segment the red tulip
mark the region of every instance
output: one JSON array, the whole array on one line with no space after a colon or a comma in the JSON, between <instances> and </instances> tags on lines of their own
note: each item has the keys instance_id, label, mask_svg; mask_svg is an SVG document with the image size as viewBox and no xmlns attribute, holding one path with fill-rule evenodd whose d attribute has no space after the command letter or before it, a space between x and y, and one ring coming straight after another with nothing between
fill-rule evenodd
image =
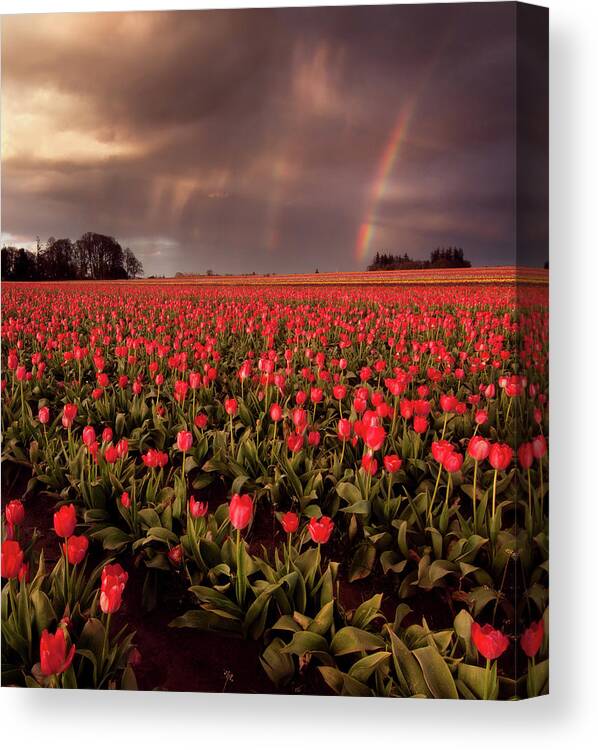
<instances>
[{"instance_id":1,"label":"red tulip","mask_svg":"<svg viewBox=\"0 0 598 750\"><path fill-rule=\"evenodd\" d=\"M102 433L102 442L104 443L108 443L112 441L113 436L113 432L111 428L109 427L105 427Z\"/></svg>"},{"instance_id":2,"label":"red tulip","mask_svg":"<svg viewBox=\"0 0 598 750\"><path fill-rule=\"evenodd\" d=\"M125 458L128 453L128 442L126 438L121 438L116 445L116 449L117 455L119 459Z\"/></svg>"},{"instance_id":3,"label":"red tulip","mask_svg":"<svg viewBox=\"0 0 598 750\"><path fill-rule=\"evenodd\" d=\"M482 627L477 622L473 622L471 626L471 638L477 650L487 659L497 659L506 651L509 645L509 640L500 630L494 629L491 625L487 624Z\"/></svg>"},{"instance_id":4,"label":"red tulip","mask_svg":"<svg viewBox=\"0 0 598 750\"><path fill-rule=\"evenodd\" d=\"M407 399L401 399L399 406L401 416L405 419L411 419L414 414L414 410L412 401Z\"/></svg>"},{"instance_id":5,"label":"red tulip","mask_svg":"<svg viewBox=\"0 0 598 750\"><path fill-rule=\"evenodd\" d=\"M5 516L8 523L18 526L22 524L25 518L25 509L23 503L19 500L15 499L8 503L5 509Z\"/></svg>"},{"instance_id":6,"label":"red tulip","mask_svg":"<svg viewBox=\"0 0 598 750\"><path fill-rule=\"evenodd\" d=\"M363 413L367 407L367 400L356 397L353 402L353 407L358 414Z\"/></svg>"},{"instance_id":7,"label":"red tulip","mask_svg":"<svg viewBox=\"0 0 598 750\"><path fill-rule=\"evenodd\" d=\"M370 450L375 451L380 449L384 443L386 433L383 427L379 426L372 426L367 429L364 440L365 444Z\"/></svg>"},{"instance_id":8,"label":"red tulip","mask_svg":"<svg viewBox=\"0 0 598 750\"><path fill-rule=\"evenodd\" d=\"M442 464L447 453L453 452L455 450L453 445L449 442L445 440L440 440L438 441L434 441L431 446L431 451L434 458L437 462Z\"/></svg>"},{"instance_id":9,"label":"red tulip","mask_svg":"<svg viewBox=\"0 0 598 750\"><path fill-rule=\"evenodd\" d=\"M289 449L294 453L298 452L302 449L304 440L303 435L296 433L290 433L287 438L287 445Z\"/></svg>"},{"instance_id":10,"label":"red tulip","mask_svg":"<svg viewBox=\"0 0 598 750\"><path fill-rule=\"evenodd\" d=\"M194 518L204 517L208 511L208 503L199 500L195 500L194 496L192 495L189 500L189 508L191 516Z\"/></svg>"},{"instance_id":11,"label":"red tulip","mask_svg":"<svg viewBox=\"0 0 598 750\"><path fill-rule=\"evenodd\" d=\"M120 500L122 506L126 509L130 508L131 504L131 500L128 492L124 491L121 495Z\"/></svg>"},{"instance_id":12,"label":"red tulip","mask_svg":"<svg viewBox=\"0 0 598 750\"><path fill-rule=\"evenodd\" d=\"M184 556L182 547L180 544L171 548L168 553L168 558L172 564L176 567L180 567L183 561Z\"/></svg>"},{"instance_id":13,"label":"red tulip","mask_svg":"<svg viewBox=\"0 0 598 750\"><path fill-rule=\"evenodd\" d=\"M386 455L383 460L385 469L388 473L393 474L399 471L402 465L402 461L395 453L390 455Z\"/></svg>"},{"instance_id":14,"label":"red tulip","mask_svg":"<svg viewBox=\"0 0 598 750\"><path fill-rule=\"evenodd\" d=\"M235 398L227 398L224 400L224 404L225 412L230 416L235 416L238 410L238 404Z\"/></svg>"},{"instance_id":15,"label":"red tulip","mask_svg":"<svg viewBox=\"0 0 598 750\"><path fill-rule=\"evenodd\" d=\"M476 424L481 425L487 422L488 418L488 414L486 410L484 410L478 409L475 415L474 419L476 423Z\"/></svg>"},{"instance_id":16,"label":"red tulip","mask_svg":"<svg viewBox=\"0 0 598 750\"><path fill-rule=\"evenodd\" d=\"M312 403L317 404L321 402L323 398L323 392L321 388L312 387L310 391L310 399Z\"/></svg>"},{"instance_id":17,"label":"red tulip","mask_svg":"<svg viewBox=\"0 0 598 750\"><path fill-rule=\"evenodd\" d=\"M431 407L430 402L422 399L412 401L413 411L416 416L427 417L431 411Z\"/></svg>"},{"instance_id":18,"label":"red tulip","mask_svg":"<svg viewBox=\"0 0 598 750\"><path fill-rule=\"evenodd\" d=\"M117 463L119 456L117 447L113 445L108 445L104 452L104 457L107 463L112 464Z\"/></svg>"},{"instance_id":19,"label":"red tulip","mask_svg":"<svg viewBox=\"0 0 598 750\"><path fill-rule=\"evenodd\" d=\"M251 497L247 494L242 495L236 494L232 496L229 506L229 515L232 526L238 530L242 530L251 522L253 515L253 502Z\"/></svg>"},{"instance_id":20,"label":"red tulip","mask_svg":"<svg viewBox=\"0 0 598 750\"><path fill-rule=\"evenodd\" d=\"M300 408L294 408L292 414L292 419L293 423L298 431L303 431L307 424L307 413L304 409Z\"/></svg>"},{"instance_id":21,"label":"red tulip","mask_svg":"<svg viewBox=\"0 0 598 750\"><path fill-rule=\"evenodd\" d=\"M62 627L58 627L55 634L51 635L47 629L43 630L40 641L40 663L41 671L44 676L58 675L66 671L72 663L75 652L75 644L71 645L67 655L67 646L64 631Z\"/></svg>"},{"instance_id":22,"label":"red tulip","mask_svg":"<svg viewBox=\"0 0 598 750\"><path fill-rule=\"evenodd\" d=\"M298 528L299 524L299 516L295 513L290 511L281 516L280 521L283 528L286 533L291 534L296 532Z\"/></svg>"},{"instance_id":23,"label":"red tulip","mask_svg":"<svg viewBox=\"0 0 598 750\"><path fill-rule=\"evenodd\" d=\"M342 385L337 385L333 387L333 392L334 398L340 401L346 397L347 390L346 386Z\"/></svg>"},{"instance_id":24,"label":"red tulip","mask_svg":"<svg viewBox=\"0 0 598 750\"><path fill-rule=\"evenodd\" d=\"M83 428L82 439L84 444L89 447L93 443L94 443L96 439L96 435L93 426L88 425Z\"/></svg>"},{"instance_id":25,"label":"red tulip","mask_svg":"<svg viewBox=\"0 0 598 750\"><path fill-rule=\"evenodd\" d=\"M337 427L337 431L338 437L342 440L346 440L351 437L351 433L352 427L351 422L347 419L344 418L339 420Z\"/></svg>"},{"instance_id":26,"label":"red tulip","mask_svg":"<svg viewBox=\"0 0 598 750\"><path fill-rule=\"evenodd\" d=\"M539 460L546 454L547 450L546 438L542 435L538 435L532 439L532 447L534 458Z\"/></svg>"},{"instance_id":27,"label":"red tulip","mask_svg":"<svg viewBox=\"0 0 598 750\"><path fill-rule=\"evenodd\" d=\"M376 474L378 467L378 463L376 459L371 454L367 453L362 457L361 463L361 467L365 472L371 476L373 476Z\"/></svg>"},{"instance_id":28,"label":"red tulip","mask_svg":"<svg viewBox=\"0 0 598 750\"><path fill-rule=\"evenodd\" d=\"M319 519L311 518L308 528L311 538L315 543L324 544L329 540L334 528L334 522L329 517L323 516Z\"/></svg>"},{"instance_id":29,"label":"red tulip","mask_svg":"<svg viewBox=\"0 0 598 750\"><path fill-rule=\"evenodd\" d=\"M321 440L321 436L319 432L314 430L309 432L308 437L308 445L311 447L317 447Z\"/></svg>"},{"instance_id":30,"label":"red tulip","mask_svg":"<svg viewBox=\"0 0 598 750\"><path fill-rule=\"evenodd\" d=\"M415 416L413 422L413 426L416 433L421 434L426 432L428 428L428 421L426 417L422 416Z\"/></svg>"},{"instance_id":31,"label":"red tulip","mask_svg":"<svg viewBox=\"0 0 598 750\"><path fill-rule=\"evenodd\" d=\"M110 614L117 611L121 607L122 596L126 583L128 579L128 575L118 563L116 564L109 564L104 567L101 577L100 608L106 614Z\"/></svg>"},{"instance_id":32,"label":"red tulip","mask_svg":"<svg viewBox=\"0 0 598 750\"><path fill-rule=\"evenodd\" d=\"M278 403L273 403L270 408L270 417L272 421L277 422L282 419L283 411Z\"/></svg>"},{"instance_id":33,"label":"red tulip","mask_svg":"<svg viewBox=\"0 0 598 750\"><path fill-rule=\"evenodd\" d=\"M446 471L450 473L454 473L459 471L463 463L463 455L456 452L453 451L445 453L442 464Z\"/></svg>"},{"instance_id":34,"label":"red tulip","mask_svg":"<svg viewBox=\"0 0 598 750\"><path fill-rule=\"evenodd\" d=\"M62 505L58 511L54 513L54 529L56 534L61 537L67 538L73 535L77 522L74 504Z\"/></svg>"},{"instance_id":35,"label":"red tulip","mask_svg":"<svg viewBox=\"0 0 598 750\"><path fill-rule=\"evenodd\" d=\"M295 396L295 401L298 406L300 406L304 404L307 399L307 394L302 390L298 390Z\"/></svg>"},{"instance_id":36,"label":"red tulip","mask_svg":"<svg viewBox=\"0 0 598 750\"><path fill-rule=\"evenodd\" d=\"M192 445L193 439L192 433L189 431L179 431L177 435L177 446L180 451L185 452L189 451Z\"/></svg>"},{"instance_id":37,"label":"red tulip","mask_svg":"<svg viewBox=\"0 0 598 750\"><path fill-rule=\"evenodd\" d=\"M512 461L513 454L513 450L508 444L494 443L491 447L489 453L489 461L492 467L497 470L506 470Z\"/></svg>"},{"instance_id":38,"label":"red tulip","mask_svg":"<svg viewBox=\"0 0 598 750\"><path fill-rule=\"evenodd\" d=\"M483 437L475 435L470 440L467 449L468 454L476 461L483 461L488 457L490 449L490 442Z\"/></svg>"},{"instance_id":39,"label":"red tulip","mask_svg":"<svg viewBox=\"0 0 598 750\"><path fill-rule=\"evenodd\" d=\"M1 546L1 574L3 578L15 578L19 575L23 562L23 552L18 541L4 540Z\"/></svg>"},{"instance_id":40,"label":"red tulip","mask_svg":"<svg viewBox=\"0 0 598 750\"><path fill-rule=\"evenodd\" d=\"M50 412L48 406L44 406L39 409L38 414L38 419L40 423L45 425L49 423L50 416Z\"/></svg>"},{"instance_id":41,"label":"red tulip","mask_svg":"<svg viewBox=\"0 0 598 750\"><path fill-rule=\"evenodd\" d=\"M455 411L457 404L457 398L452 395L446 395L442 394L440 398L440 405L443 412L448 413Z\"/></svg>"},{"instance_id":42,"label":"red tulip","mask_svg":"<svg viewBox=\"0 0 598 750\"><path fill-rule=\"evenodd\" d=\"M73 535L67 539L65 543L62 545L65 556L68 550L68 559L69 563L75 565L83 561L87 552L89 541L87 537L82 535L77 537Z\"/></svg>"},{"instance_id":43,"label":"red tulip","mask_svg":"<svg viewBox=\"0 0 598 750\"><path fill-rule=\"evenodd\" d=\"M531 624L522 634L520 640L521 647L525 654L530 658L534 658L538 652L542 644L544 635L544 625L542 619Z\"/></svg>"},{"instance_id":44,"label":"red tulip","mask_svg":"<svg viewBox=\"0 0 598 750\"><path fill-rule=\"evenodd\" d=\"M70 428L72 425L77 414L78 408L77 404L66 404L63 410L62 423L65 428Z\"/></svg>"},{"instance_id":45,"label":"red tulip","mask_svg":"<svg viewBox=\"0 0 598 750\"><path fill-rule=\"evenodd\" d=\"M532 466L534 458L532 445L529 441L521 444L518 449L517 453L520 466L525 470L529 469Z\"/></svg>"},{"instance_id":46,"label":"red tulip","mask_svg":"<svg viewBox=\"0 0 598 750\"><path fill-rule=\"evenodd\" d=\"M484 394L487 399L491 399L495 397L495 386L494 384L490 384L484 388Z\"/></svg>"}]
</instances>

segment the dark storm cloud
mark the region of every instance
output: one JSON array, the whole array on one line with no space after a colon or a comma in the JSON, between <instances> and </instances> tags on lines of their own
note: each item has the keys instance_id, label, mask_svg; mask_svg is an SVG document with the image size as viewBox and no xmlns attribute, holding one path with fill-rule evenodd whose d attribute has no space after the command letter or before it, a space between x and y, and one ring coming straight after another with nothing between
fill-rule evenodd
<instances>
[{"instance_id":1,"label":"dark storm cloud","mask_svg":"<svg viewBox=\"0 0 598 750\"><path fill-rule=\"evenodd\" d=\"M77 236L88 229L113 235L136 251L149 273L215 270L219 272L345 270L364 266L355 256L356 235L368 212L375 229L371 252L384 247L422 257L438 244L461 244L475 263L513 263L514 105L514 16L511 4L66 15L4 17L2 35L3 172L2 178L3 232L6 239L25 242L39 236ZM398 154L379 200L371 204L380 159L400 113L408 109L411 114Z\"/></svg>"}]
</instances>

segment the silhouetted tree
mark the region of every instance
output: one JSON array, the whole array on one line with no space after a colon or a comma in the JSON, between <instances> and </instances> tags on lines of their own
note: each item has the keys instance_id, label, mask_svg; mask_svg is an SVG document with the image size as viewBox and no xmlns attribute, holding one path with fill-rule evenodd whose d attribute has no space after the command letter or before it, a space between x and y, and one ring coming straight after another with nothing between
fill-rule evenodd
<instances>
[{"instance_id":1,"label":"silhouetted tree","mask_svg":"<svg viewBox=\"0 0 598 750\"><path fill-rule=\"evenodd\" d=\"M2 279L8 281L51 280L55 281L70 279L121 279L134 278L143 274L143 266L128 247L124 250L115 238L95 233L89 232L73 243L69 238L57 239L50 237L43 248L38 238L36 254L26 249L6 246L1 249Z\"/></svg>"},{"instance_id":2,"label":"silhouetted tree","mask_svg":"<svg viewBox=\"0 0 598 750\"><path fill-rule=\"evenodd\" d=\"M128 246L124 251L124 262L125 270L129 279L136 278L143 275L143 266Z\"/></svg>"},{"instance_id":3,"label":"silhouetted tree","mask_svg":"<svg viewBox=\"0 0 598 750\"><path fill-rule=\"evenodd\" d=\"M78 272L73 251L73 244L70 239L55 239L52 237L48 239L45 247L38 252L36 261L39 270L43 270L43 278L49 280L61 280L78 278Z\"/></svg>"},{"instance_id":4,"label":"silhouetted tree","mask_svg":"<svg viewBox=\"0 0 598 750\"><path fill-rule=\"evenodd\" d=\"M464 258L464 253L462 248L448 247L450 248L437 248L430 253L430 260L416 260L411 258L407 253L399 254L395 254L387 252L377 252L373 262L368 266L368 270L372 271L381 270L401 270L416 269L439 268L463 268L470 267L471 263Z\"/></svg>"}]
</instances>

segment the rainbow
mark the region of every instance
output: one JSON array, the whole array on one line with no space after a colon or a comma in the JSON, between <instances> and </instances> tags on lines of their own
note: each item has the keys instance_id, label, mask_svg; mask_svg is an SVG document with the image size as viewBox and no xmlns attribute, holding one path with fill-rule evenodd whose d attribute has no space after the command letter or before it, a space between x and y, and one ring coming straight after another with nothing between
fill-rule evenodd
<instances>
[{"instance_id":1,"label":"rainbow","mask_svg":"<svg viewBox=\"0 0 598 750\"><path fill-rule=\"evenodd\" d=\"M355 249L355 259L361 262L366 259L375 231L377 206L384 197L388 184L389 179L400 152L401 146L404 141L414 107L410 104L401 111L392 130L380 159L369 196L365 217L360 226L358 231Z\"/></svg>"}]
</instances>

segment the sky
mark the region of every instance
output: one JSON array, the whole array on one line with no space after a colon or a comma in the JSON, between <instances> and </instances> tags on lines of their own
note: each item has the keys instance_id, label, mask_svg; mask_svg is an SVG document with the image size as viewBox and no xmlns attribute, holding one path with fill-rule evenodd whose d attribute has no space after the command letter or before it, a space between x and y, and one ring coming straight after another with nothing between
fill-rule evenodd
<instances>
[{"instance_id":1,"label":"sky","mask_svg":"<svg viewBox=\"0 0 598 750\"><path fill-rule=\"evenodd\" d=\"M2 243L31 246L37 236L75 239L88 230L114 236L140 258L147 274L202 273L284 273L362 270L377 251L401 252L423 259L437 246L460 245L475 266L514 263L515 129L514 77L515 49L513 4L477 4L5 16L2 20ZM527 245L528 260L541 264L548 255L542 221Z\"/></svg>"}]
</instances>

